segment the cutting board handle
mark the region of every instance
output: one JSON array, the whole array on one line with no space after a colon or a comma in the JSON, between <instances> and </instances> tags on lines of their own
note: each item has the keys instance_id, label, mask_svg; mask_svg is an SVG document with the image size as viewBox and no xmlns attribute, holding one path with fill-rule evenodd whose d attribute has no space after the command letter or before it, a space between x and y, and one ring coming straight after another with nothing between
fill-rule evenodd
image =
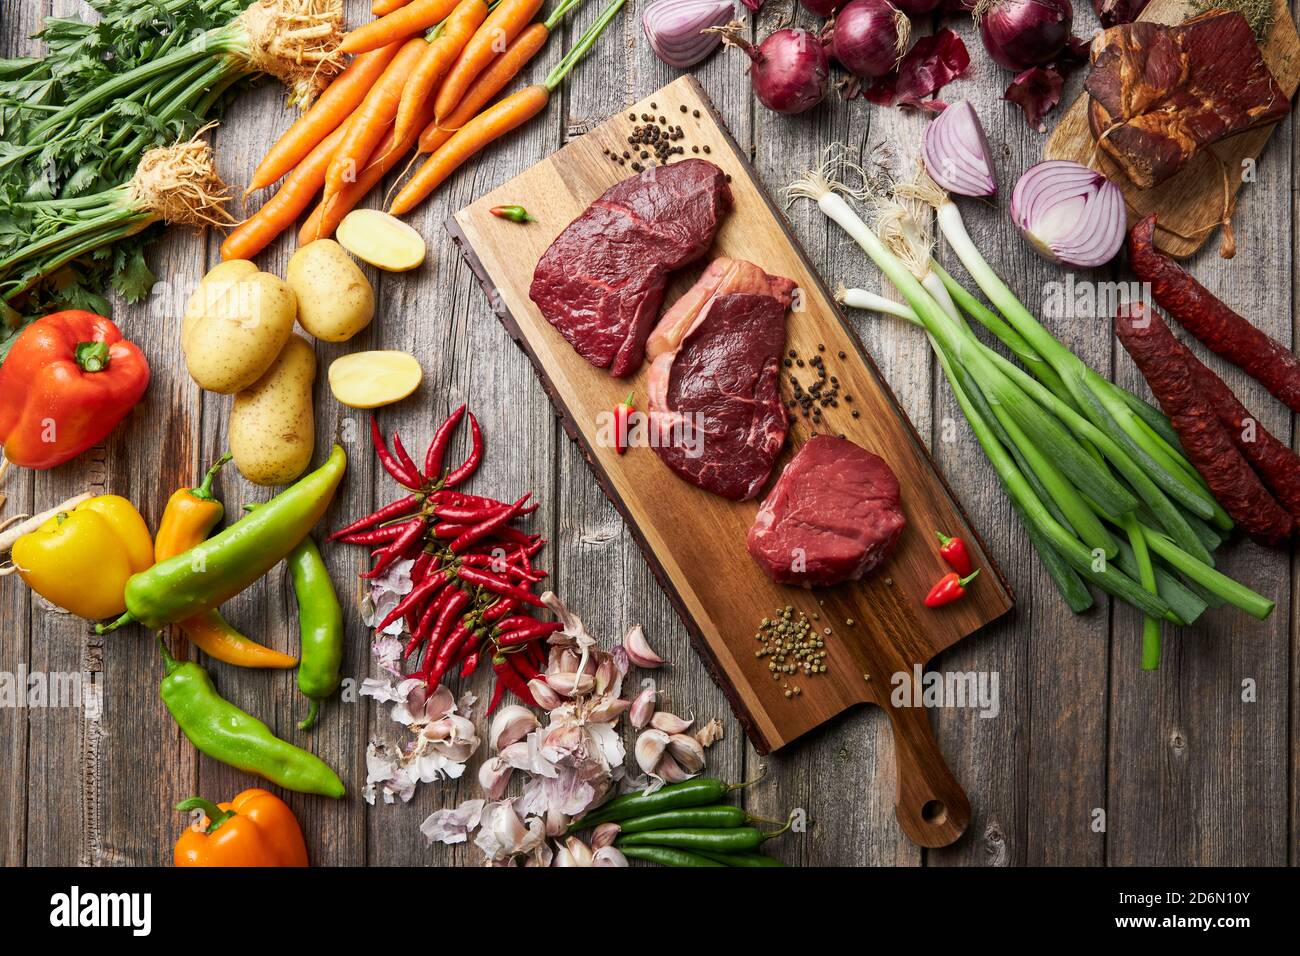
<instances>
[{"instance_id":1,"label":"cutting board handle","mask_svg":"<svg viewBox=\"0 0 1300 956\"><path fill-rule=\"evenodd\" d=\"M921 846L935 848L950 845L958 839L969 825L971 814L969 802L963 789L951 772L939 748L925 707L896 707L887 705L883 708L889 716L892 726L897 768L896 817L901 828L911 841Z\"/></svg>"}]
</instances>

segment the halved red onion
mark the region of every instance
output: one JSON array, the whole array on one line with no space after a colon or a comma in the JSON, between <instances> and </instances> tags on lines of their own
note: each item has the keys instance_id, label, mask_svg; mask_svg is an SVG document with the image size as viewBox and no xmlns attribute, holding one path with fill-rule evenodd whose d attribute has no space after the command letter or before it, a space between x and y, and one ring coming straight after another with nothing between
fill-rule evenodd
<instances>
[{"instance_id":1,"label":"halved red onion","mask_svg":"<svg viewBox=\"0 0 1300 956\"><path fill-rule=\"evenodd\" d=\"M642 20L644 32L654 52L665 64L678 68L687 68L700 62L721 43L721 36L715 32L705 32L708 28L725 26L731 19L734 11L732 0L657 0L646 8Z\"/></svg>"},{"instance_id":2,"label":"halved red onion","mask_svg":"<svg viewBox=\"0 0 1300 956\"><path fill-rule=\"evenodd\" d=\"M978 116L970 103L964 100L946 107L925 129L922 138L922 159L931 178L948 192L965 196L989 196L997 194L997 185L988 143Z\"/></svg>"},{"instance_id":3,"label":"halved red onion","mask_svg":"<svg viewBox=\"0 0 1300 956\"><path fill-rule=\"evenodd\" d=\"M1051 261L1083 268L1100 266L1113 258L1124 241L1126 230L1126 209L1121 189L1102 174L1076 162L1059 160L1040 163L1025 171L1014 188L1011 200L1011 214L1014 222L1036 251Z\"/></svg>"}]
</instances>

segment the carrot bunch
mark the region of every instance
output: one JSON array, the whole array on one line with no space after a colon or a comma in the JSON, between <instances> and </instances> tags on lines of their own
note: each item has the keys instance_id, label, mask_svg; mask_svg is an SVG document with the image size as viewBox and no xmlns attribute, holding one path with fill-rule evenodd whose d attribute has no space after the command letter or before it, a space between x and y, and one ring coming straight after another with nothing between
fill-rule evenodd
<instances>
[{"instance_id":1,"label":"carrot bunch","mask_svg":"<svg viewBox=\"0 0 1300 956\"><path fill-rule=\"evenodd\" d=\"M560 20L583 0L561 0L545 22L532 22L544 0L373 0L376 19L346 34L340 48L355 57L318 100L270 149L251 178L249 192L283 181L276 194L226 238L221 251L224 259L249 259L268 245L320 197L298 234L300 243L331 236L344 217L409 153L430 157L394 199L395 213L412 209L477 151L543 110L552 92L626 1L614 0L540 86L527 87L489 107L490 102L540 50Z\"/></svg>"}]
</instances>

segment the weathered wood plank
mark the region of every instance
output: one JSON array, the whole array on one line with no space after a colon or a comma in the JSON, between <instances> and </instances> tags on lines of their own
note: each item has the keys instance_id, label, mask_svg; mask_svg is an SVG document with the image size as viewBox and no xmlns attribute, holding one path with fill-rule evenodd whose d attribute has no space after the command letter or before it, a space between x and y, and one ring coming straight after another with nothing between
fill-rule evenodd
<instances>
[{"instance_id":1,"label":"weathered wood plank","mask_svg":"<svg viewBox=\"0 0 1300 956\"><path fill-rule=\"evenodd\" d=\"M1290 656L1287 637L1293 633L1291 568L1281 554L1240 540L1220 551L1218 569L1278 601L1270 619L1261 623L1232 608L1209 611L1195 626L1178 633L1165 627L1165 658L1158 673L1139 672L1140 621L1129 608L1116 608L1112 657L1107 862L1122 865L1275 865L1287 861L1288 711ZM1284 342L1292 338L1291 270L1291 222L1274 211L1286 210L1292 177L1289 118L1260 157L1255 180L1242 191L1235 220L1238 248L1235 260L1220 260L1217 241L1211 241L1186 264L1196 278L1255 325ZM1285 440L1291 437L1292 416L1253 379L1213 355L1171 321L1174 331L1216 371L1266 427ZM1128 357L1118 345L1117 380L1140 394L1150 394Z\"/></svg>"}]
</instances>

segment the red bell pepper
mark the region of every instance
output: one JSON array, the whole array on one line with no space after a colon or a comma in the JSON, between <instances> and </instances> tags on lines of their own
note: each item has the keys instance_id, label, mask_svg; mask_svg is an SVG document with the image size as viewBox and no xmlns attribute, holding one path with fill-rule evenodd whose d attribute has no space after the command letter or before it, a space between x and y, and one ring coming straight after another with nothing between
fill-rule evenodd
<instances>
[{"instance_id":1,"label":"red bell pepper","mask_svg":"<svg viewBox=\"0 0 1300 956\"><path fill-rule=\"evenodd\" d=\"M85 311L73 310L50 314L34 322L17 338L0 370L0 439L6 459L19 466L46 470L65 463L103 440L140 400L150 380L149 366L141 350L126 340L111 320Z\"/></svg>"},{"instance_id":2,"label":"red bell pepper","mask_svg":"<svg viewBox=\"0 0 1300 956\"><path fill-rule=\"evenodd\" d=\"M628 449L630 417L635 409L632 403L633 393L629 392L628 396L615 407L615 450L617 455L623 455Z\"/></svg>"}]
</instances>

